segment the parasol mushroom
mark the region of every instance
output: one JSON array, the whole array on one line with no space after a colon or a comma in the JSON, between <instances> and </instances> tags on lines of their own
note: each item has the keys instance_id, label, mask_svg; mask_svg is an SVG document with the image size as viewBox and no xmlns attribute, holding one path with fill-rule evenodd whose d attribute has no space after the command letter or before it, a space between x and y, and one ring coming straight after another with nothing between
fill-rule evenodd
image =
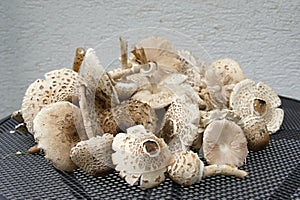
<instances>
[{"instance_id":1,"label":"parasol mushroom","mask_svg":"<svg viewBox=\"0 0 300 200\"><path fill-rule=\"evenodd\" d=\"M77 85L84 82L82 78L77 73L72 70L63 68L63 69L51 71L45 74L45 80L39 79L32 83L27 89L24 97L22 103L22 115L25 123L29 132L34 134L33 131L33 121L38 112L44 107L50 104L60 101L67 101L71 102L77 98L79 93Z\"/></svg>"},{"instance_id":2,"label":"parasol mushroom","mask_svg":"<svg viewBox=\"0 0 300 200\"><path fill-rule=\"evenodd\" d=\"M145 188L151 188L156 186L164 181L165 177L164 173L165 173L170 160L171 154L166 143L161 139L156 137L153 133L147 132L145 128L141 125L137 125L127 129L127 134L123 133L116 135L113 142L112 147L115 152L112 155L112 160L116 167L115 169L120 172L120 176L124 178L131 185L137 184L137 183L140 178L140 187Z\"/></svg>"},{"instance_id":3,"label":"parasol mushroom","mask_svg":"<svg viewBox=\"0 0 300 200\"><path fill-rule=\"evenodd\" d=\"M248 153L247 145L247 141L243 132L240 126L233 122L226 119L216 120L210 123L206 128L204 132L203 141L203 150L204 156L208 163L211 164L223 165L225 164L240 167L244 162Z\"/></svg>"},{"instance_id":4,"label":"parasol mushroom","mask_svg":"<svg viewBox=\"0 0 300 200\"><path fill-rule=\"evenodd\" d=\"M71 148L77 144L80 140L79 134L84 135L83 131L85 131L81 117L80 109L76 106L66 101L54 103L43 108L36 116L34 120L34 130L35 134L34 136L39 148L43 150L45 154L45 158L51 162L57 169L65 171L71 171L77 168L77 167L72 161L70 157L70 152ZM77 126L74 126L76 120ZM81 123L81 126L77 125Z\"/></svg>"},{"instance_id":5,"label":"parasol mushroom","mask_svg":"<svg viewBox=\"0 0 300 200\"><path fill-rule=\"evenodd\" d=\"M243 118L251 115L260 116L264 119L267 126L268 131L271 133L275 133L280 127L283 121L284 112L281 108L277 108L282 104L280 99L273 89L264 83L260 82L255 84L254 80L246 79L236 84L230 96L230 105L233 110L239 115Z\"/></svg>"},{"instance_id":6,"label":"parasol mushroom","mask_svg":"<svg viewBox=\"0 0 300 200\"><path fill-rule=\"evenodd\" d=\"M171 147L169 148L175 151L180 151L185 149L193 145L194 141L196 141L199 136L198 131L198 127L200 116L199 109L197 104L188 103L183 97L179 97L172 102L167 111L164 117L162 130L158 133L159 137L164 138L166 142L170 145L177 145L177 140L179 140L181 144L181 148L176 147L176 148Z\"/></svg>"},{"instance_id":7,"label":"parasol mushroom","mask_svg":"<svg viewBox=\"0 0 300 200\"><path fill-rule=\"evenodd\" d=\"M233 176L240 178L244 178L248 173L244 171L228 165L214 165L204 166L204 164L199 158L197 154L189 150L190 151L184 151L173 153L170 164L168 167L168 174L171 179L175 182L181 185L188 186L198 182L203 178L220 174L222 175Z\"/></svg>"},{"instance_id":8,"label":"parasol mushroom","mask_svg":"<svg viewBox=\"0 0 300 200\"><path fill-rule=\"evenodd\" d=\"M71 159L75 165L82 169L89 174L93 176L98 176L110 171L113 167L111 156L113 152L112 147L113 136L110 134L103 134L105 135L93 137L87 140L77 143L76 146L71 149L70 154Z\"/></svg>"},{"instance_id":9,"label":"parasol mushroom","mask_svg":"<svg viewBox=\"0 0 300 200\"><path fill-rule=\"evenodd\" d=\"M251 150L256 151L261 150L266 148L266 147L269 143L270 139L266 124L263 118L259 116L248 116L243 119L243 130L247 140L248 148Z\"/></svg>"}]
</instances>

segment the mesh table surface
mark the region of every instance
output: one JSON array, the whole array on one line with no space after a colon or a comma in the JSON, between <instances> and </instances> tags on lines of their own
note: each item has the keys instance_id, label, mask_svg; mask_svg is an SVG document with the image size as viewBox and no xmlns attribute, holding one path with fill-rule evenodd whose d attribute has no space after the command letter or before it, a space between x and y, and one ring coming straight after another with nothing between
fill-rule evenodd
<instances>
[{"instance_id":1,"label":"mesh table surface","mask_svg":"<svg viewBox=\"0 0 300 200\"><path fill-rule=\"evenodd\" d=\"M189 187L184 187L174 183L169 178L162 184L152 189L143 190L136 186L130 186L114 172L102 177L93 177L78 169L72 173L67 173L56 170L41 154L33 155L13 155L18 151L25 151L34 144L34 140L31 134L24 134L17 132L12 132L17 122L9 118L3 119L0 123L0 199L300 199L300 101L290 99L282 97L282 107L285 112L285 118L282 127L277 133L271 135L271 141L267 149L257 152L250 151L246 163L242 168L250 173L245 179L239 179L234 177L216 176L203 179L201 182Z\"/></svg>"}]
</instances>

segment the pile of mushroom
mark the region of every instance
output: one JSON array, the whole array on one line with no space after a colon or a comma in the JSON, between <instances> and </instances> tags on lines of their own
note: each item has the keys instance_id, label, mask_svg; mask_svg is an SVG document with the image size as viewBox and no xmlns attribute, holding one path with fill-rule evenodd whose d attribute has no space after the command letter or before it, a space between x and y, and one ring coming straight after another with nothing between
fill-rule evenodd
<instances>
[{"instance_id":1,"label":"pile of mushroom","mask_svg":"<svg viewBox=\"0 0 300 200\"><path fill-rule=\"evenodd\" d=\"M178 184L185 185L195 184L205 177L219 174L243 178L249 173L237 168L244 165L249 150L256 151L267 148L270 139L269 135L278 131L282 123L284 112L279 107L281 103L279 98L271 87L262 82L256 83L252 80L246 78L238 63L231 59L220 59L208 65L194 56L188 51L175 49L169 41L160 37L149 37L134 45L128 57L127 42L120 37L121 55L120 59L121 67L109 71L105 70L93 49L78 48L75 55L73 69L63 69L51 71L45 75L45 79L38 79L28 87L23 100L21 111L22 119L19 112L14 113L13 117L26 125L28 131L34 135L38 149L44 152L45 158L51 162L56 169L70 172L78 168L93 176L100 176L114 169L131 185L139 185L143 188L151 188L163 182L166 175Z\"/></svg>"}]
</instances>

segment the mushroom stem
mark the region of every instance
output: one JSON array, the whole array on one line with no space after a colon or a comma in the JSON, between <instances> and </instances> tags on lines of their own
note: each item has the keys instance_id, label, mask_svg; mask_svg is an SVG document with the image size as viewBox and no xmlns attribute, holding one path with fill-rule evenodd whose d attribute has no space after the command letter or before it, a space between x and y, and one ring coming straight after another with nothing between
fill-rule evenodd
<instances>
[{"instance_id":1,"label":"mushroom stem","mask_svg":"<svg viewBox=\"0 0 300 200\"><path fill-rule=\"evenodd\" d=\"M92 124L92 120L89 113L88 109L88 105L86 95L86 89L85 85L81 85L79 89L79 104L82 116L85 129L87 137L90 138L94 137L95 136Z\"/></svg>"},{"instance_id":2,"label":"mushroom stem","mask_svg":"<svg viewBox=\"0 0 300 200\"><path fill-rule=\"evenodd\" d=\"M131 68L128 65L128 58L127 54L128 48L128 44L122 37L118 38L120 39L121 57L121 59L122 69L126 69Z\"/></svg>"},{"instance_id":3,"label":"mushroom stem","mask_svg":"<svg viewBox=\"0 0 300 200\"><path fill-rule=\"evenodd\" d=\"M38 145L35 145L31 147L27 150L27 153L32 154L41 152L40 151L40 147L39 149Z\"/></svg>"},{"instance_id":4,"label":"mushroom stem","mask_svg":"<svg viewBox=\"0 0 300 200\"><path fill-rule=\"evenodd\" d=\"M120 68L114 69L110 71L107 72L107 73L111 79L111 80L115 80L134 74L139 73L141 69L146 68L150 67L149 66L149 64L145 64L141 65L137 65L131 68L123 69L125 68Z\"/></svg>"},{"instance_id":5,"label":"mushroom stem","mask_svg":"<svg viewBox=\"0 0 300 200\"><path fill-rule=\"evenodd\" d=\"M79 47L78 49L77 47L75 54L73 64L73 68L72 66L73 71L77 72L79 73L82 62L84 58L86 52L84 48Z\"/></svg>"},{"instance_id":6,"label":"mushroom stem","mask_svg":"<svg viewBox=\"0 0 300 200\"><path fill-rule=\"evenodd\" d=\"M227 165L209 165L204 167L203 176L204 177L212 176L222 174L220 175L233 176L240 178L243 178L248 175L248 172L244 171L245 170L240 170L236 167L234 167Z\"/></svg>"}]
</instances>

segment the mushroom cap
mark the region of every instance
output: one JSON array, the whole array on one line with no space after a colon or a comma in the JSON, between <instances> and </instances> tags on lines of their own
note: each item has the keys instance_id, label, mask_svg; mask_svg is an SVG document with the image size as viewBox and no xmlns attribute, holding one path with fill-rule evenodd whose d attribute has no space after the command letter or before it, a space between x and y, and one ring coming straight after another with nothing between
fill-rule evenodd
<instances>
[{"instance_id":1,"label":"mushroom cap","mask_svg":"<svg viewBox=\"0 0 300 200\"><path fill-rule=\"evenodd\" d=\"M224 85L233 84L235 84L246 78L239 64L235 61L229 58L223 58L225 59L221 59L217 60L210 64L209 68L215 69L217 74L221 77L222 80Z\"/></svg>"},{"instance_id":2,"label":"mushroom cap","mask_svg":"<svg viewBox=\"0 0 300 200\"><path fill-rule=\"evenodd\" d=\"M74 97L77 97L79 94L78 86L85 83L82 77L76 72L70 69L62 68L64 69L54 70L49 72L45 74L45 79L46 81L52 89L52 96L55 102L62 101L67 101L72 102Z\"/></svg>"},{"instance_id":3,"label":"mushroom cap","mask_svg":"<svg viewBox=\"0 0 300 200\"><path fill-rule=\"evenodd\" d=\"M33 133L33 121L38 112L44 107L52 103L60 101L69 101L71 102L78 96L79 92L77 88L78 84L85 83L81 76L77 73L69 69L63 69L51 71L45 74L45 80L39 79L32 83L27 89L24 97L22 103L22 112L25 123L29 132Z\"/></svg>"},{"instance_id":4,"label":"mushroom cap","mask_svg":"<svg viewBox=\"0 0 300 200\"><path fill-rule=\"evenodd\" d=\"M182 145L187 147L192 146L194 142L199 136L198 132L198 128L200 117L199 107L195 104L188 103L182 98L178 98L172 102L167 111L164 118L163 126L159 134L162 139L163 137L168 144L174 139L179 138L182 143ZM179 149L180 151L183 149Z\"/></svg>"},{"instance_id":5,"label":"mushroom cap","mask_svg":"<svg viewBox=\"0 0 300 200\"><path fill-rule=\"evenodd\" d=\"M82 122L80 110L78 107L68 102L63 101L61 102L53 103L43 108L36 116L33 122L35 135L34 136L39 148L43 150L45 154L45 158L53 164L55 168L65 171L71 171L77 168L77 167L72 161L70 157L70 152L71 148L77 144L80 140L77 132L83 132L85 131L83 123L78 123L78 121ZM77 125L75 128L75 121Z\"/></svg>"},{"instance_id":6,"label":"mushroom cap","mask_svg":"<svg viewBox=\"0 0 300 200\"><path fill-rule=\"evenodd\" d=\"M51 97L52 91L52 89L45 80L39 79L38 79L29 86L26 91L22 104L22 112L23 118L27 128L30 133L33 133L33 121L36 116L41 109L46 106L52 103L53 103L52 96Z\"/></svg>"},{"instance_id":7,"label":"mushroom cap","mask_svg":"<svg viewBox=\"0 0 300 200\"><path fill-rule=\"evenodd\" d=\"M155 112L148 104L132 99L130 99L125 101L113 108L104 110L105 111L98 112L98 117L100 125L104 132L109 133L116 135L121 130L125 131L127 129L132 126L139 125L143 125L147 130L151 132L155 132L157 125L157 117Z\"/></svg>"},{"instance_id":8,"label":"mushroom cap","mask_svg":"<svg viewBox=\"0 0 300 200\"><path fill-rule=\"evenodd\" d=\"M115 169L120 172L120 175L122 175L128 183L132 185L137 183L138 179L141 178L140 182L140 186L146 188L154 187L160 183L164 180L164 173L166 170L170 160L171 154L166 143L165 143L163 139L158 138L152 133L146 131L142 125L134 126L127 130L128 133L120 133L116 135L112 144L112 148L116 152L112 154L112 160L116 167Z\"/></svg>"},{"instance_id":9,"label":"mushroom cap","mask_svg":"<svg viewBox=\"0 0 300 200\"><path fill-rule=\"evenodd\" d=\"M90 91L91 95L95 95L93 96L97 99L95 100L101 101L103 105L104 104L106 109L107 108L113 107L118 104L119 104L119 102L116 90L113 86L111 79L110 79L102 65L101 65L99 60L94 49L90 48L86 51L86 53L84 61L84 77L86 81L87 85L87 87Z\"/></svg>"},{"instance_id":10,"label":"mushroom cap","mask_svg":"<svg viewBox=\"0 0 300 200\"><path fill-rule=\"evenodd\" d=\"M243 121L244 127L243 125L243 130L247 140L248 148L251 150L256 151L260 150L265 149L267 145L268 145L270 140L269 133L267 129L266 124L263 118L259 116L249 116L243 119Z\"/></svg>"},{"instance_id":11,"label":"mushroom cap","mask_svg":"<svg viewBox=\"0 0 300 200\"><path fill-rule=\"evenodd\" d=\"M113 167L111 156L113 152L112 147L113 135L109 134L103 134L105 135L93 137L87 140L79 142L76 146L71 149L70 155L71 159L77 166L85 171L89 174L93 176L98 176L111 170Z\"/></svg>"},{"instance_id":12,"label":"mushroom cap","mask_svg":"<svg viewBox=\"0 0 300 200\"><path fill-rule=\"evenodd\" d=\"M264 83L260 82L255 84L254 80L246 79L236 84L230 96L230 105L233 110L239 115L243 118L249 116L253 115L260 116L265 120L268 130L272 133L276 132L280 127L283 121L284 113L283 109L276 108L282 104L280 99L273 89Z\"/></svg>"},{"instance_id":13,"label":"mushroom cap","mask_svg":"<svg viewBox=\"0 0 300 200\"><path fill-rule=\"evenodd\" d=\"M223 165L224 164L235 166L241 166L244 162L248 153L247 145L247 141L243 132L240 126L239 126L233 122L226 119L221 120L216 120L208 125L204 132L203 141L203 150L204 156L208 163L211 164Z\"/></svg>"},{"instance_id":14,"label":"mushroom cap","mask_svg":"<svg viewBox=\"0 0 300 200\"><path fill-rule=\"evenodd\" d=\"M191 151L180 151L182 152L177 152L173 154L171 159L171 163L168 167L168 173L170 178L175 182L181 185L188 186L193 184L201 180L203 173L204 168L204 164L199 158L197 154Z\"/></svg>"},{"instance_id":15,"label":"mushroom cap","mask_svg":"<svg viewBox=\"0 0 300 200\"><path fill-rule=\"evenodd\" d=\"M132 51L133 52L143 48L148 62L153 62L157 63L165 68L166 67L172 70L178 71L180 68L180 62L179 57L176 50L169 41L162 37L149 37L142 40L137 44L134 47ZM134 56L133 60L136 59L136 60L140 59L135 56Z\"/></svg>"}]
</instances>

